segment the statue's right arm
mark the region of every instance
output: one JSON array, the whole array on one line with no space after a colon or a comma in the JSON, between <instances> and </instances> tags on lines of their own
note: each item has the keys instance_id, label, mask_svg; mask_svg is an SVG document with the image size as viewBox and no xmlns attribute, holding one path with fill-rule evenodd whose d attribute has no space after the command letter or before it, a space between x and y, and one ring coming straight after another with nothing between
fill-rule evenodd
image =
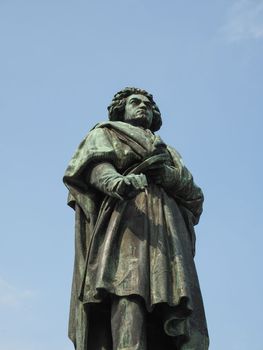
<instances>
[{"instance_id":1,"label":"statue's right arm","mask_svg":"<svg viewBox=\"0 0 263 350\"><path fill-rule=\"evenodd\" d=\"M108 162L102 162L100 163L94 164L92 168L88 173L86 177L86 181L91 185L97 189L105 194L115 198L123 200L125 199L134 197L138 192L143 190L147 185L147 181L146 176L142 174L138 175L133 174L124 176L120 174L112 164Z\"/></svg>"}]
</instances>

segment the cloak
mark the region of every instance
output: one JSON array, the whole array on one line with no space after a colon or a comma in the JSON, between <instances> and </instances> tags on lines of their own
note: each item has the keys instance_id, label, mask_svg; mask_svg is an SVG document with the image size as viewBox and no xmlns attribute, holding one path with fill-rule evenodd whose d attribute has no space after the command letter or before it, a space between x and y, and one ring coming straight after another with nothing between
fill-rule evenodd
<instances>
[{"instance_id":1,"label":"cloak","mask_svg":"<svg viewBox=\"0 0 263 350\"><path fill-rule=\"evenodd\" d=\"M147 311L150 315L158 305L166 305L161 317L164 333L178 340L174 349L208 350L208 335L201 294L194 262L195 240L194 226L198 223L202 211L203 195L201 189L194 183L192 175L184 165L180 156L176 150L168 146L157 136L150 131L122 122L104 122L96 125L82 141L70 162L63 180L69 191L68 204L75 209L75 257L71 299L69 326L69 336L77 350L86 350L89 336L90 306L101 304L111 294L120 296L137 295L144 299ZM102 162L110 162L120 174L143 173L153 164L162 161L174 168L175 179L174 186L167 189L150 182L146 192L140 192L134 199L120 200L106 195L89 184L89 174L95 163Z\"/></svg>"}]
</instances>

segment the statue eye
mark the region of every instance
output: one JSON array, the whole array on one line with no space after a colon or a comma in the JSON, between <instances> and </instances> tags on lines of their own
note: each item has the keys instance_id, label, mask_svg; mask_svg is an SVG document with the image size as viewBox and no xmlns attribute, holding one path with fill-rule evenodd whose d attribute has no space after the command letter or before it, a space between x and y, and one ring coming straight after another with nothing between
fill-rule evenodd
<instances>
[{"instance_id":1,"label":"statue eye","mask_svg":"<svg viewBox=\"0 0 263 350\"><path fill-rule=\"evenodd\" d=\"M130 103L134 105L137 104L138 104L138 100L133 99L133 100L130 101Z\"/></svg>"}]
</instances>

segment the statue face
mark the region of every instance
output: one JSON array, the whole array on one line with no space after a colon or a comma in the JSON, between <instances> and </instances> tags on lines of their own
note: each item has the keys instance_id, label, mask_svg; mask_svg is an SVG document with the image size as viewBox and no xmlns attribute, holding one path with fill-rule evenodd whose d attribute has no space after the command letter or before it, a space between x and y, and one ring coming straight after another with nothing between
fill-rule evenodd
<instances>
[{"instance_id":1,"label":"statue face","mask_svg":"<svg viewBox=\"0 0 263 350\"><path fill-rule=\"evenodd\" d=\"M152 104L149 99L145 96L140 94L132 94L127 98L124 113L124 121L128 123L132 124L136 126L142 126L146 128L150 128L153 118L153 113Z\"/></svg>"}]
</instances>

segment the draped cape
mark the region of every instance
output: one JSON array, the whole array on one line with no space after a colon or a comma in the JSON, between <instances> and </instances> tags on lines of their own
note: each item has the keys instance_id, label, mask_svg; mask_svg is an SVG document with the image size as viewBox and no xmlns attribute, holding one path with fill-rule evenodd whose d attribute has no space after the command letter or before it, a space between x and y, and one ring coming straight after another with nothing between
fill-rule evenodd
<instances>
[{"instance_id":1,"label":"draped cape","mask_svg":"<svg viewBox=\"0 0 263 350\"><path fill-rule=\"evenodd\" d=\"M202 211L203 195L201 189L194 183L192 175L184 165L178 152L164 143L161 138L146 130L121 122L104 122L96 125L82 141L70 162L63 179L69 191L68 204L75 209L75 258L69 322L69 335L77 350L85 350L89 333L89 305L103 302L107 295L113 294L118 296L137 295L143 298L147 310L150 315L157 305L166 305L162 317L163 330L168 336L183 339L177 349L187 349L204 350L208 349L208 336L202 299L194 262L195 246L195 238L194 225L197 224ZM175 177L174 186L165 189L149 181L147 191L142 191L133 199L121 200L108 196L97 190L89 184L88 175L93 166L99 162L111 162L120 174L143 173L153 164L162 161L173 167Z\"/></svg>"}]
</instances>

